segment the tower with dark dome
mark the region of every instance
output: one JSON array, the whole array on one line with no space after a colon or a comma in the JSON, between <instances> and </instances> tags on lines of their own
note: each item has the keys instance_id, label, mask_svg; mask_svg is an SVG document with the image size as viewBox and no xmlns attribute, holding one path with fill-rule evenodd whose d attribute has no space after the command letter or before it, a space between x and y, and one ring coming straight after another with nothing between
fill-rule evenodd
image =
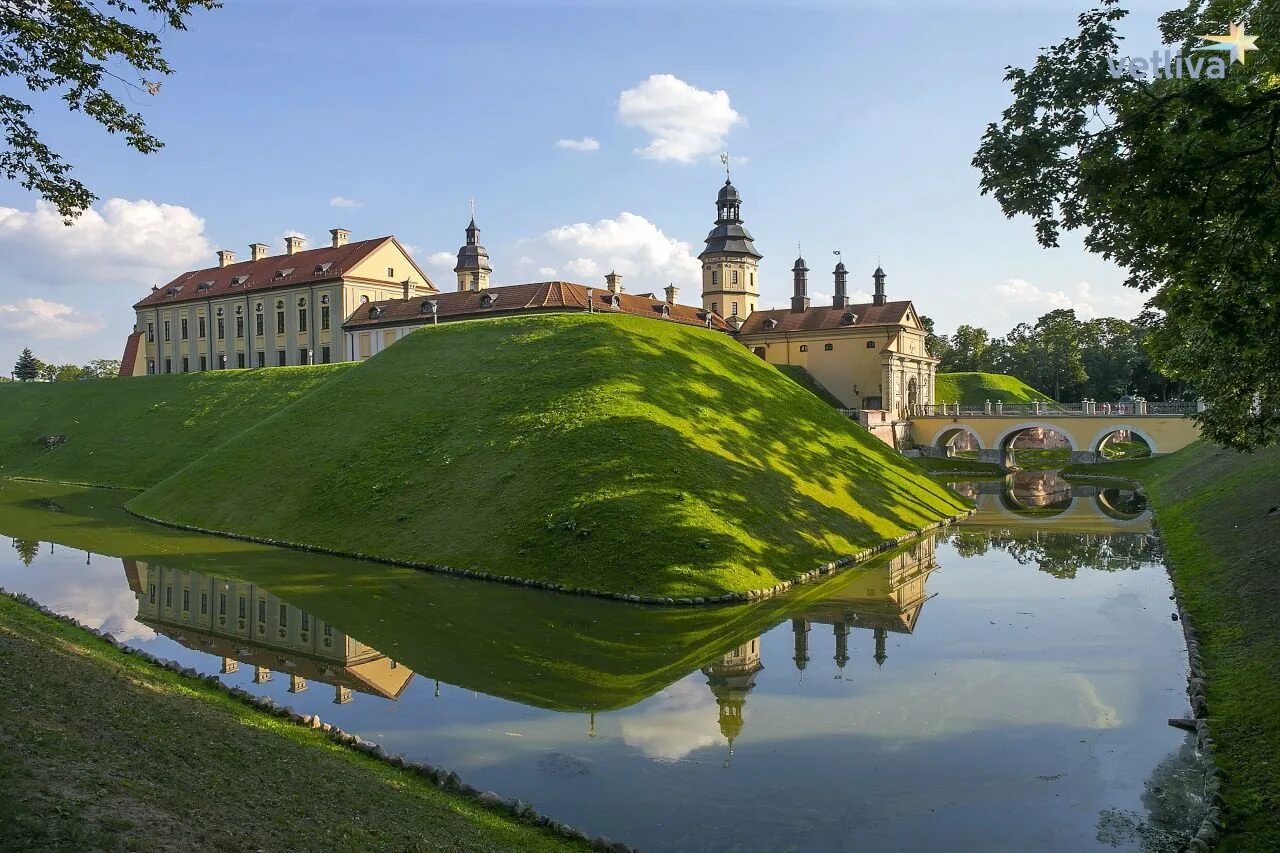
<instances>
[{"instance_id":1,"label":"tower with dark dome","mask_svg":"<svg viewBox=\"0 0 1280 853\"><path fill-rule=\"evenodd\" d=\"M757 637L707 664L701 669L718 705L720 731L727 742L731 759L735 739L741 734L745 723L744 710L747 697L754 687L757 674L763 667L760 654L760 641Z\"/></svg>"},{"instance_id":2,"label":"tower with dark dome","mask_svg":"<svg viewBox=\"0 0 1280 853\"><path fill-rule=\"evenodd\" d=\"M491 271L487 250L479 242L480 230L477 226L473 215L466 229L466 243L459 249L455 269L459 291L475 291L484 290L489 287Z\"/></svg>"},{"instance_id":3,"label":"tower with dark dome","mask_svg":"<svg viewBox=\"0 0 1280 853\"><path fill-rule=\"evenodd\" d=\"M717 198L717 216L715 225L705 240L706 248L698 257L703 266L703 307L720 315L737 328L755 310L759 299L758 264L762 257L753 244L753 238L744 225L741 216L741 197L727 176Z\"/></svg>"}]
</instances>

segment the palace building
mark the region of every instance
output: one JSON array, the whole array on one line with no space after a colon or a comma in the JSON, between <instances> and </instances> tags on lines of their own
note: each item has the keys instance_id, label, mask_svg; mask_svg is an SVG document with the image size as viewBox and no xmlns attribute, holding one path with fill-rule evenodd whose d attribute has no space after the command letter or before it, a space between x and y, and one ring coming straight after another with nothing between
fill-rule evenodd
<instances>
[{"instance_id":1,"label":"palace building","mask_svg":"<svg viewBox=\"0 0 1280 853\"><path fill-rule=\"evenodd\" d=\"M456 258L456 291L442 294L393 236L350 243L346 229L333 229L331 245L306 251L299 237L286 238L285 254L270 256L264 243L251 244L249 261L236 262L232 251L220 251L218 266L184 273L135 304L136 323L125 348L121 376L365 360L415 330L441 323L525 314L580 312L618 313L709 328L731 335L769 364L801 369L875 432L906 416L912 406L933 404L937 360L928 352L922 319L909 300L888 300L883 269L876 267L872 302L851 305L844 262L833 269L834 294L830 306L810 304L807 261L798 257L792 268L793 292L789 308L760 310L760 254L742 216L742 195L727 177L716 198L716 218L701 253L702 307L679 305L674 283L662 295L626 293L616 271L606 276L603 288L556 280L493 287L491 261L473 214Z\"/></svg>"}]
</instances>

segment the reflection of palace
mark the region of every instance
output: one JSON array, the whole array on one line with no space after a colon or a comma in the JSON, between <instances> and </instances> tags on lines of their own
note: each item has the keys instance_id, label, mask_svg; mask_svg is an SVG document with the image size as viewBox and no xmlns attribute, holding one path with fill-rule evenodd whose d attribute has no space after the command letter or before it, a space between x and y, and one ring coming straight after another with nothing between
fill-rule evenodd
<instances>
[{"instance_id":1,"label":"reflection of palace","mask_svg":"<svg viewBox=\"0 0 1280 853\"><path fill-rule=\"evenodd\" d=\"M350 702L354 691L394 699L399 697L413 676L413 671L255 584L126 560L124 566L129 585L138 600L138 620L188 648L221 657L223 674L237 671L241 663L254 667L254 683L268 682L276 672L289 677L289 692L305 692L311 679L334 687L336 704Z\"/></svg>"},{"instance_id":2,"label":"reflection of palace","mask_svg":"<svg viewBox=\"0 0 1280 853\"><path fill-rule=\"evenodd\" d=\"M849 637L851 629L871 630L874 644L873 660L881 667L887 659L886 642L888 632L912 634L927 596L925 589L927 577L936 567L934 538L926 536L884 564L858 574L819 601L809 605L792 619L795 668L803 673L811 659L810 635L813 624L832 626L834 657L840 678L849 660ZM747 698L763 665L760 653L760 640L758 636L705 665L702 669L719 708L719 725L732 753L733 743L745 726L744 710Z\"/></svg>"}]
</instances>

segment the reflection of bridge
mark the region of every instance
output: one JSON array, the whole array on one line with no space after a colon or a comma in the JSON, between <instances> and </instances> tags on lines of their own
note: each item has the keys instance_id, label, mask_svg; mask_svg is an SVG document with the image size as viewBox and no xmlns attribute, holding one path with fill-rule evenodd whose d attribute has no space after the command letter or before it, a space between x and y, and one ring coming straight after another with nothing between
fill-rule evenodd
<instances>
[{"instance_id":1,"label":"reflection of bridge","mask_svg":"<svg viewBox=\"0 0 1280 853\"><path fill-rule=\"evenodd\" d=\"M1144 533L1151 531L1150 515L1145 502L1136 491L1123 487L1102 487L1071 484L1049 471L1017 472L1001 480L970 482L954 486L962 494L977 502L976 512L960 523L964 526L1032 527L1038 530L1091 532Z\"/></svg>"},{"instance_id":2,"label":"reflection of bridge","mask_svg":"<svg viewBox=\"0 0 1280 853\"><path fill-rule=\"evenodd\" d=\"M129 585L138 600L138 621L188 648L222 658L222 674L237 672L241 663L254 667L254 683L270 681L274 670L289 678L289 693L307 691L309 679L334 687L335 704L350 702L354 691L392 699L398 698L412 678L413 671L323 621L281 599L256 584L167 568L126 559L124 565Z\"/></svg>"},{"instance_id":3,"label":"reflection of bridge","mask_svg":"<svg viewBox=\"0 0 1280 853\"><path fill-rule=\"evenodd\" d=\"M1099 413L1097 403L1082 403L1069 406L1046 403L1022 405L987 404L980 407L963 407L957 404L916 407L910 419L913 443L947 453L954 439L967 432L976 440L980 460L1007 466L1012 462L1011 451L1014 440L1028 430L1045 429L1061 434L1070 444L1072 462L1099 462L1102 444L1117 434L1126 431L1143 439L1153 454L1171 453L1197 440L1200 435L1198 423L1186 416L1196 411L1195 403L1152 403L1141 401L1123 408L1122 413Z\"/></svg>"}]
</instances>

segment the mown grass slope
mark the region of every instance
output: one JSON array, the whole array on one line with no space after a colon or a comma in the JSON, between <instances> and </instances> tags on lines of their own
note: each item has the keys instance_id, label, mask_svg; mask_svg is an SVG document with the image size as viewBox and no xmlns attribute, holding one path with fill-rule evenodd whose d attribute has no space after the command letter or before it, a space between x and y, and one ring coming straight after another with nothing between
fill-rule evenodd
<instances>
[{"instance_id":1,"label":"mown grass slope","mask_svg":"<svg viewBox=\"0 0 1280 853\"><path fill-rule=\"evenodd\" d=\"M1210 730L1217 744L1216 759L1225 772L1224 795L1230 810L1225 850L1272 851L1280 848L1280 759L1280 600L1280 447L1244 454L1198 442L1167 456L1073 467L1067 471L1080 476L1126 476L1141 480L1151 501L1176 584L1193 627L1199 632L1206 673Z\"/></svg>"},{"instance_id":2,"label":"mown grass slope","mask_svg":"<svg viewBox=\"0 0 1280 853\"><path fill-rule=\"evenodd\" d=\"M1028 403L1036 401L1050 401L1049 397L1039 392L1015 377L1008 375L977 372L958 372L954 373L941 373L936 376L935 395L937 403L959 403L963 405L982 405L985 401L1011 403Z\"/></svg>"},{"instance_id":3,"label":"mown grass slope","mask_svg":"<svg viewBox=\"0 0 1280 853\"><path fill-rule=\"evenodd\" d=\"M415 560L576 586L644 595L695 596L771 586L817 565L963 511L964 501L723 334L619 315L583 314L487 320L425 328L325 385L131 501L131 509L163 520L383 557Z\"/></svg>"},{"instance_id":4,"label":"mown grass slope","mask_svg":"<svg viewBox=\"0 0 1280 853\"><path fill-rule=\"evenodd\" d=\"M0 477L23 477L144 489L170 475L213 448L352 366L341 364L324 366L220 371L66 383L10 383L0 389Z\"/></svg>"}]
</instances>

